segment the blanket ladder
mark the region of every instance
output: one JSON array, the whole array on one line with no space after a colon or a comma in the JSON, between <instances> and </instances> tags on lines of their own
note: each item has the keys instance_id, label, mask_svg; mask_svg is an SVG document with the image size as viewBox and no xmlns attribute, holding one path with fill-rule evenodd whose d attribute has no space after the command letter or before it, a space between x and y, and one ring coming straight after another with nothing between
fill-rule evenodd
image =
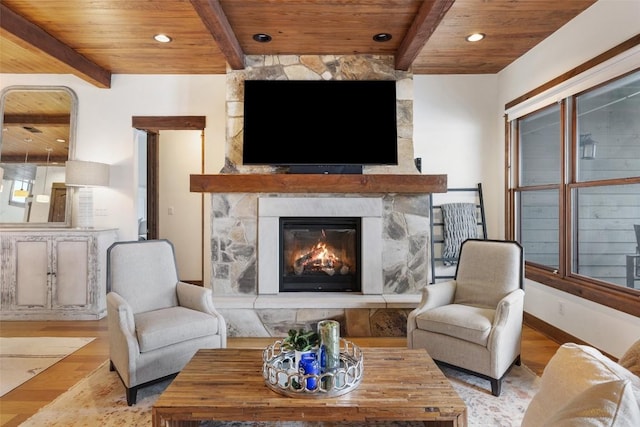
<instances>
[{"instance_id":1,"label":"blanket ladder","mask_svg":"<svg viewBox=\"0 0 640 427\"><path fill-rule=\"evenodd\" d=\"M466 188L449 188L446 193L438 194L431 194L429 198L430 220L430 234L431 284L435 283L439 279L453 279L455 276L455 270L457 267L457 257L444 257L443 254L445 246L445 227L451 227L451 224L446 224L443 215L443 205L450 203L460 203L469 204L473 203L475 207L475 224L477 229L475 238L480 238L487 239L487 232L484 205L482 191L482 184L478 183L476 187ZM437 203L434 202L434 196L437 196Z\"/></svg>"}]
</instances>

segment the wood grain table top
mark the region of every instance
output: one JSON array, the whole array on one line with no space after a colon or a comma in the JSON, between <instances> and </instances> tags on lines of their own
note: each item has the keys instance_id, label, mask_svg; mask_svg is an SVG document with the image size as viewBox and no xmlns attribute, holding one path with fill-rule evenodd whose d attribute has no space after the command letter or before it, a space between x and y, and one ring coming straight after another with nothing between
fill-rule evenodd
<instances>
[{"instance_id":1,"label":"wood grain table top","mask_svg":"<svg viewBox=\"0 0 640 427\"><path fill-rule=\"evenodd\" d=\"M153 426L178 425L196 425L195 420L246 421L340 421L357 422L380 421L421 421L428 425L465 427L467 420L467 410L465 404L424 349L390 348L363 348L364 360L364 373L361 383L352 391L341 396L321 398L288 397L266 387L262 374L262 349L229 348L199 350L153 405Z\"/></svg>"}]
</instances>

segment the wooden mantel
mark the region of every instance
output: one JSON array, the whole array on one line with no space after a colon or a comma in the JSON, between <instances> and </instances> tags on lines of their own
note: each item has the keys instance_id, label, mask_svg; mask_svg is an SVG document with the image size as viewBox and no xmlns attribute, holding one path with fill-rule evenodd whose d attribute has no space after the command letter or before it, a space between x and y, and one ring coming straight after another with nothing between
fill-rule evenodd
<instances>
[{"instance_id":1,"label":"wooden mantel","mask_svg":"<svg viewBox=\"0 0 640 427\"><path fill-rule=\"evenodd\" d=\"M353 193L413 193L417 194L434 193L443 193L447 191L447 175L423 175L419 174L411 175L389 174L216 174L214 175L190 175L190 191L206 193Z\"/></svg>"}]
</instances>

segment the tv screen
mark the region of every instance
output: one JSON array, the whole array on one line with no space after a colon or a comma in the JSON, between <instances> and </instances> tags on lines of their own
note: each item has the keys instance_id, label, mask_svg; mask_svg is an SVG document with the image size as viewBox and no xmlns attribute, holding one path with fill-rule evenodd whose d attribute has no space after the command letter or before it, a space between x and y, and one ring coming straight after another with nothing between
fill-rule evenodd
<instances>
[{"instance_id":1,"label":"tv screen","mask_svg":"<svg viewBox=\"0 0 640 427\"><path fill-rule=\"evenodd\" d=\"M245 84L243 162L247 165L276 165L285 166L308 165L397 165L396 81L338 81L246 80Z\"/></svg>"}]
</instances>

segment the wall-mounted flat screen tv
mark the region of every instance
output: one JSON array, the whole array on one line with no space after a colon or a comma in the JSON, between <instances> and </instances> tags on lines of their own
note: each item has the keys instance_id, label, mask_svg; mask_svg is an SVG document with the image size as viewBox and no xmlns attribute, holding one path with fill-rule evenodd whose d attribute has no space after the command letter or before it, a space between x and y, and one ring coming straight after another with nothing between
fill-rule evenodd
<instances>
[{"instance_id":1,"label":"wall-mounted flat screen tv","mask_svg":"<svg viewBox=\"0 0 640 427\"><path fill-rule=\"evenodd\" d=\"M318 165L396 165L398 161L396 110L396 81L383 80L375 81L337 81L245 80L243 163L247 165L277 165L281 166Z\"/></svg>"}]
</instances>

